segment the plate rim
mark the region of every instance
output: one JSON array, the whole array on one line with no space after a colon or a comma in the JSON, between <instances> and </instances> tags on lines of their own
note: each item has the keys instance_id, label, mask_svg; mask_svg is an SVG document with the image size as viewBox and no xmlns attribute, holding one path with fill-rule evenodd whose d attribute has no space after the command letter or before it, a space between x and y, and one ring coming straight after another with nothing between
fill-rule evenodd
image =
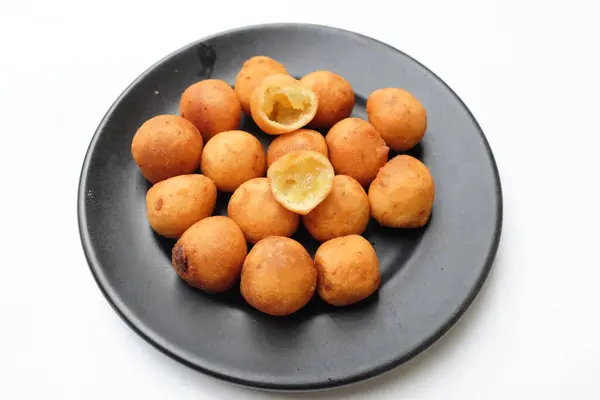
<instances>
[{"instance_id":1,"label":"plate rim","mask_svg":"<svg viewBox=\"0 0 600 400\"><path fill-rule=\"evenodd\" d=\"M335 388L345 386L369 379L389 371L409 361L430 347L449 331L460 319L471 305L487 280L499 248L503 222L503 195L500 175L495 158L487 138L471 111L459 96L443 79L417 60L404 52L384 42L361 33L327 25L296 22L292 23L270 23L247 25L218 32L194 41L171 52L147 68L132 81L113 102L102 118L91 139L86 152L79 177L77 210L78 226L81 244L90 272L103 295L112 308L126 324L143 339L164 354L188 367L212 377L238 385L262 390L281 391L311 391ZM330 32L341 33L384 46L395 52L399 53L417 64L449 90L460 103L478 130L492 167L498 201L497 214L493 236L482 271L476 283L454 314L443 325L424 340L410 353L400 356L367 371L349 376L339 380L291 384L259 381L232 376L193 362L180 355L169 343L165 343L143 324L120 300L112 290L110 284L104 280L100 272L101 264L95 255L92 242L87 230L87 217L85 209L86 197L85 188L86 176L90 168L90 162L100 136L105 127L109 117L133 87L155 69L174 56L206 41L217 37L249 31L273 28L307 28Z\"/></svg>"}]
</instances>

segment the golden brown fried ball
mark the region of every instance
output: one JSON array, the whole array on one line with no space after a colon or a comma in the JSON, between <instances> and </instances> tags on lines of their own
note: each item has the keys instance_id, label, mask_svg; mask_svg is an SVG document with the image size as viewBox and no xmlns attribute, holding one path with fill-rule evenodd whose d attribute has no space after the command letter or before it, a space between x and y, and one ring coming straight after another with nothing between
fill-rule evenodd
<instances>
[{"instance_id":1,"label":"golden brown fried ball","mask_svg":"<svg viewBox=\"0 0 600 400\"><path fill-rule=\"evenodd\" d=\"M146 198L147 217L152 228L160 235L171 238L178 238L193 224L207 217L211 216L215 206L217 193L215 184L209 179L199 173L189 175L181 175L164 180L151 187L147 193Z\"/></svg>"},{"instance_id":2,"label":"golden brown fried ball","mask_svg":"<svg viewBox=\"0 0 600 400\"><path fill-rule=\"evenodd\" d=\"M221 216L214 216L203 219L191 226L176 243L172 251L172 263L179 276L191 285L209 293L218 293L228 290L238 278L247 252L247 246L243 233L234 221L229 218Z\"/></svg>"},{"instance_id":3,"label":"golden brown fried ball","mask_svg":"<svg viewBox=\"0 0 600 400\"><path fill-rule=\"evenodd\" d=\"M245 261L243 266L240 286L242 295L251 306L265 313L276 316L289 315L303 307L312 297L316 286L317 274L311 258L302 245L294 240L284 237L271 236L260 241L252 248Z\"/></svg>"},{"instance_id":4,"label":"golden brown fried ball","mask_svg":"<svg viewBox=\"0 0 600 400\"><path fill-rule=\"evenodd\" d=\"M271 192L268 178L254 178L240 185L233 194L228 205L228 216L236 222L242 230L248 242L255 243L269 236L284 236L289 237L295 232L299 224L299 215L293 212L288 210L276 201Z\"/></svg>"},{"instance_id":5,"label":"golden brown fried ball","mask_svg":"<svg viewBox=\"0 0 600 400\"><path fill-rule=\"evenodd\" d=\"M193 173L199 166L203 148L203 140L197 128L190 122L181 117L173 115L159 115L148 120L138 129L133 139L131 149L133 157L145 178L152 183L155 183L174 176Z\"/></svg>"},{"instance_id":6,"label":"golden brown fried ball","mask_svg":"<svg viewBox=\"0 0 600 400\"><path fill-rule=\"evenodd\" d=\"M328 151L325 139L319 132L308 129L299 129L299 130L283 135L279 136L272 141L267 150L267 165L269 166L276 160L282 156L289 153L302 150L310 150L318 152L328 158Z\"/></svg>"},{"instance_id":7,"label":"golden brown fried ball","mask_svg":"<svg viewBox=\"0 0 600 400\"><path fill-rule=\"evenodd\" d=\"M310 127L323 128L328 128L345 118L349 117L353 109L355 100L353 89L349 82L342 77L332 72L324 70L320 70L308 74L299 80L300 82L312 89L318 97L319 105L315 116L310 123Z\"/></svg>"},{"instance_id":8,"label":"golden brown fried ball","mask_svg":"<svg viewBox=\"0 0 600 400\"><path fill-rule=\"evenodd\" d=\"M373 294L380 285L380 277L379 262L375 251L369 242L360 235L350 235L343 237L335 238L324 243L319 247L315 255L315 264L318 274L318 293L324 301L335 306L346 306L362 300Z\"/></svg>"},{"instance_id":9,"label":"golden brown fried ball","mask_svg":"<svg viewBox=\"0 0 600 400\"><path fill-rule=\"evenodd\" d=\"M216 79L208 79L196 83L188 87L183 93L180 100L180 108L181 116L193 123L200 132L205 142L218 133L236 129L239 127L242 112L240 103L234 91L225 81Z\"/></svg>"},{"instance_id":10,"label":"golden brown fried ball","mask_svg":"<svg viewBox=\"0 0 600 400\"><path fill-rule=\"evenodd\" d=\"M387 161L389 149L378 132L370 123L358 118L346 118L333 126L325 137L329 151L329 158L337 174L349 175L358 181L361 185L366 186L374 179L378 171Z\"/></svg>"},{"instance_id":11,"label":"golden brown fried ball","mask_svg":"<svg viewBox=\"0 0 600 400\"><path fill-rule=\"evenodd\" d=\"M235 92L241 104L242 109L246 114L250 114L250 99L254 91L261 83L264 78L271 75L280 74L289 74L282 64L266 56L255 56L245 62L237 76L234 86Z\"/></svg>"},{"instance_id":12,"label":"golden brown fried ball","mask_svg":"<svg viewBox=\"0 0 600 400\"><path fill-rule=\"evenodd\" d=\"M318 108L318 98L314 92L294 78L288 75L277 74L266 77L253 93L250 101L252 118L261 130L270 135L276 135L293 132L307 125L314 117Z\"/></svg>"},{"instance_id":13,"label":"golden brown fried ball","mask_svg":"<svg viewBox=\"0 0 600 400\"><path fill-rule=\"evenodd\" d=\"M368 194L372 215L381 225L390 227L415 228L425 226L430 216L434 200L435 190L434 181L427 167L420 161L408 155L399 155L390 160L379 172L369 188Z\"/></svg>"},{"instance_id":14,"label":"golden brown fried ball","mask_svg":"<svg viewBox=\"0 0 600 400\"><path fill-rule=\"evenodd\" d=\"M333 188L329 195L315 208L308 214L302 217L304 224L312 236L317 240L323 242L338 237L353 234L362 234L366 229L370 216L370 210L368 198L366 193L362 186L353 178L345 175L336 175L333 181Z\"/></svg>"},{"instance_id":15,"label":"golden brown fried ball","mask_svg":"<svg viewBox=\"0 0 600 400\"><path fill-rule=\"evenodd\" d=\"M265 174L266 166L265 152L258 139L245 131L235 130L219 133L206 143L201 163L201 168L204 175L214 181L219 191L234 192L242 183Z\"/></svg>"},{"instance_id":16,"label":"golden brown fried ball","mask_svg":"<svg viewBox=\"0 0 600 400\"><path fill-rule=\"evenodd\" d=\"M390 148L396 151L406 151L410 149L420 142L424 135L427 127L427 114L425 109L421 103L410 93L402 89L396 88L385 88L374 91L368 98L367 103L367 112L369 121L380 133L382 137Z\"/></svg>"}]
</instances>

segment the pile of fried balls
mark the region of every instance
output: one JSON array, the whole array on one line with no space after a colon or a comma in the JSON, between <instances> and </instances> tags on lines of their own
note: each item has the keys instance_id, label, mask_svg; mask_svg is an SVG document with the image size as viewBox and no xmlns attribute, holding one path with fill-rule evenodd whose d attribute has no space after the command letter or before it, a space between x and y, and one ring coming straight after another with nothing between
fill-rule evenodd
<instances>
[{"instance_id":1,"label":"pile of fried balls","mask_svg":"<svg viewBox=\"0 0 600 400\"><path fill-rule=\"evenodd\" d=\"M265 313L276 316L290 315L307 304L316 290L324 301L335 306L345 306L361 301L374 293L380 285L379 261L372 245L362 236L371 216L382 226L398 228L417 228L425 225L430 216L434 200L434 181L428 169L422 162L408 155L399 155L388 161L389 151L405 152L419 143L427 129L427 114L422 104L411 93L399 88L382 88L371 93L367 101L368 121L350 117L354 107L355 96L350 83L335 73L323 70L312 72L298 80L291 76L282 64L266 56L255 56L244 63L232 87L223 80L206 79L189 86L180 98L180 115L158 115L143 123L134 136L131 148L133 157L145 178L153 184L146 194L147 219L157 234L178 240L172 250L172 265L179 276L189 284L208 293L220 293L228 290L240 279L241 294L250 305ZM249 115L260 129L269 135L277 135L266 151L255 136L239 129L242 113ZM302 244L290 238L297 230L301 220L310 234L321 243L313 260ZM231 193L226 216L213 216L218 191ZM325 137L315 129L328 131ZM254 244L249 253L247 243Z\"/></svg>"}]
</instances>

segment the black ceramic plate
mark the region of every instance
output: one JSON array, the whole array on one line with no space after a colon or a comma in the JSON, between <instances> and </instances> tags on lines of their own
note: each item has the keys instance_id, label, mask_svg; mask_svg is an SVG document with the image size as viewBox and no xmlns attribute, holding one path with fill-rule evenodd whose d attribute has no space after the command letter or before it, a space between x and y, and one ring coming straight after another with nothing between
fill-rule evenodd
<instances>
[{"instance_id":1,"label":"black ceramic plate","mask_svg":"<svg viewBox=\"0 0 600 400\"><path fill-rule=\"evenodd\" d=\"M455 93L428 69L403 53L373 39L345 31L313 25L284 24L243 28L206 38L173 53L146 71L120 96L105 116L92 140L82 170L78 200L79 223L83 246L91 270L106 298L123 319L147 341L174 358L207 374L240 384L262 388L286 390L310 390L348 384L379 374L410 359L433 343L455 323L476 296L491 267L500 236L502 208L499 177L490 148L476 121ZM436 183L436 199L430 223L421 230L384 229L371 222L364 236L374 245L380 261L383 284L377 294L357 305L338 309L326 305L316 296L305 308L290 317L276 318L259 313L245 303L237 286L224 295L210 296L192 288L179 279L169 263L172 243L153 234L145 216L145 195L149 186L138 170L129 149L135 131L146 119L161 113L177 114L180 95L188 85L208 77L222 79L232 84L243 62L254 55L268 55L282 62L291 74L298 77L318 69L332 70L350 81L357 95L353 116L365 118L365 100L373 90L384 87L402 87L415 94L428 111L428 130L422 143L412 152L429 167ZM266 147L270 140L246 117L241 128L257 135ZM313 255L317 245L302 228L295 236ZM216 212L225 216L228 196L220 194Z\"/></svg>"}]
</instances>

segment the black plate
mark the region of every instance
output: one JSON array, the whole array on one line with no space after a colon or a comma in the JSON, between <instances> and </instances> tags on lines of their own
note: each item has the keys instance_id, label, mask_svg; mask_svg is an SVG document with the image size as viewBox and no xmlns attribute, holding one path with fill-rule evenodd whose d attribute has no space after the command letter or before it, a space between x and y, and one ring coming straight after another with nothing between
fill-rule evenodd
<instances>
[{"instance_id":1,"label":"black plate","mask_svg":"<svg viewBox=\"0 0 600 400\"><path fill-rule=\"evenodd\" d=\"M429 70L405 54L382 43L354 33L321 26L294 24L280 24L243 28L206 38L171 54L141 75L116 101L99 126L84 161L79 188L78 205L80 231L85 254L97 283L118 314L147 341L172 357L207 374L233 382L261 388L285 390L308 390L342 385L368 378L401 364L431 345L457 321L477 294L491 267L500 236L502 213L501 188L494 158L479 125L455 93ZM316 297L304 309L287 318L275 318L259 313L245 304L237 286L225 295L211 296L189 287L179 279L170 264L171 242L154 235L145 217L145 194L149 187L131 157L130 144L135 131L146 119L161 113L178 113L179 96L187 86L203 78L221 78L232 84L244 60L256 55L268 55L284 63L290 73L298 77L320 68L342 74L354 87L357 99L353 115L365 118L365 99L373 90L383 87L402 87L417 95L428 111L428 130L422 143L412 152L429 167L436 183L436 199L431 221L423 230L386 230L371 222L365 235L374 245L381 263L382 284L378 294L355 306L337 309L326 305ZM241 128L257 135L266 146L270 140L246 117ZM313 253L317 245L302 228L295 237ZM226 214L227 196L219 194L217 213Z\"/></svg>"}]
</instances>

